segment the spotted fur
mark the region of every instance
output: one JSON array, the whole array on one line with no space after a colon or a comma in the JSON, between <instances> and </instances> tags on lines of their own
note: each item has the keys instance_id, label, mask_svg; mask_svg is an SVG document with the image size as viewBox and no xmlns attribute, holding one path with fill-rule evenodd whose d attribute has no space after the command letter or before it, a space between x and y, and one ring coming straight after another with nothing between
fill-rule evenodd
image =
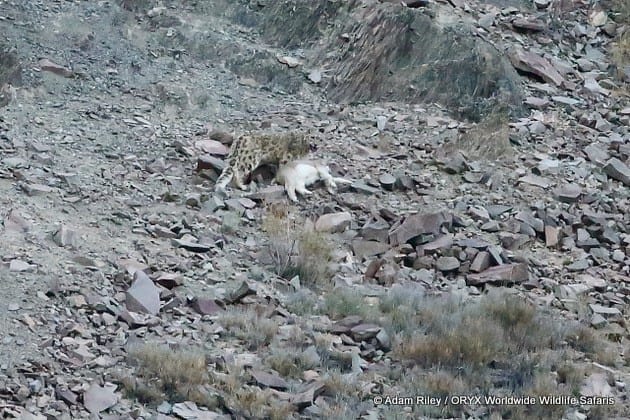
<instances>
[{"instance_id":1,"label":"spotted fur","mask_svg":"<svg viewBox=\"0 0 630 420\"><path fill-rule=\"evenodd\" d=\"M234 140L227 158L227 164L215 184L215 191L224 191L232 180L234 185L242 190L247 190L245 180L256 168L263 164L284 165L293 160L306 156L311 147L306 134L291 132L279 134L249 134L243 135Z\"/></svg>"}]
</instances>

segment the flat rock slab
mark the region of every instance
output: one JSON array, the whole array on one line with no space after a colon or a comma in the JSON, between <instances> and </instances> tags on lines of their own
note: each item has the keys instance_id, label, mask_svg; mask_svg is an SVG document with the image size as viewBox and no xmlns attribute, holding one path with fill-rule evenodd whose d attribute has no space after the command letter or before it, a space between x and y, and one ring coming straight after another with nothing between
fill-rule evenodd
<instances>
[{"instance_id":1,"label":"flat rock slab","mask_svg":"<svg viewBox=\"0 0 630 420\"><path fill-rule=\"evenodd\" d=\"M352 241L352 249L355 255L360 258L380 255L388 251L391 248L388 244L380 242L361 239L356 239Z\"/></svg>"},{"instance_id":2,"label":"flat rock slab","mask_svg":"<svg viewBox=\"0 0 630 420\"><path fill-rule=\"evenodd\" d=\"M84 394L83 399L85 408L91 413L96 414L113 406L118 403L118 397L114 392L116 388L116 385L111 385L103 387L93 383Z\"/></svg>"},{"instance_id":3,"label":"flat rock slab","mask_svg":"<svg viewBox=\"0 0 630 420\"><path fill-rule=\"evenodd\" d=\"M487 283L510 284L521 283L529 279L527 264L519 263L508 264L492 267L478 274L469 274L466 278L467 285L479 285Z\"/></svg>"},{"instance_id":4,"label":"flat rock slab","mask_svg":"<svg viewBox=\"0 0 630 420\"><path fill-rule=\"evenodd\" d=\"M519 48L514 50L510 55L510 60L515 68L524 72L533 74L548 82L552 83L557 86L561 86L565 81L562 76L550 61L533 52L524 50Z\"/></svg>"},{"instance_id":5,"label":"flat rock slab","mask_svg":"<svg viewBox=\"0 0 630 420\"><path fill-rule=\"evenodd\" d=\"M389 236L389 241L392 246L403 244L413 238L423 234L436 234L440 232L441 227L445 225L451 227L453 220L453 215L447 212L439 212L428 214L414 214L407 216L401 224L390 231Z\"/></svg>"},{"instance_id":6,"label":"flat rock slab","mask_svg":"<svg viewBox=\"0 0 630 420\"><path fill-rule=\"evenodd\" d=\"M126 299L125 303L128 310L132 312L146 313L147 314L156 315L159 313L160 305L160 300L159 289L147 275L141 271L136 271L134 277L134 281L126 293Z\"/></svg>"},{"instance_id":7,"label":"flat rock slab","mask_svg":"<svg viewBox=\"0 0 630 420\"><path fill-rule=\"evenodd\" d=\"M616 158L612 158L607 161L603 169L606 174L612 178L621 182L626 186L630 186L630 169L625 163L620 160Z\"/></svg>"}]
</instances>

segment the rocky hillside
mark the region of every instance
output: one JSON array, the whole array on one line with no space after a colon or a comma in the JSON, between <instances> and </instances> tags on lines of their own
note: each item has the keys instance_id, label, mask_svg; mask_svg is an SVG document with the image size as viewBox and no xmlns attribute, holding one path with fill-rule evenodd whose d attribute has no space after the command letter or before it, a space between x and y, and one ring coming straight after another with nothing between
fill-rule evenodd
<instances>
[{"instance_id":1,"label":"rocky hillside","mask_svg":"<svg viewBox=\"0 0 630 420\"><path fill-rule=\"evenodd\" d=\"M629 418L630 341L630 7L623 1L533 0L473 0L187 1L153 0L87 1L0 0L0 330L0 412L4 418L288 419L292 418L381 419L399 418L590 419ZM274 166L257 169L249 193L232 190L227 198L212 193L233 138L242 132L309 132L318 147L311 157L326 161L334 174L352 181L332 194L320 185L293 206L280 186L272 182Z\"/></svg>"}]
</instances>

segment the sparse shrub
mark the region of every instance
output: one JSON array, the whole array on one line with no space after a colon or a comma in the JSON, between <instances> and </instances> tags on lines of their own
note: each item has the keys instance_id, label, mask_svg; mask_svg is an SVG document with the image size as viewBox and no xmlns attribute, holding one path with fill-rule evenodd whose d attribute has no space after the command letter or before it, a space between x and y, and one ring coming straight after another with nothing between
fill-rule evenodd
<instances>
[{"instance_id":1,"label":"sparse shrub","mask_svg":"<svg viewBox=\"0 0 630 420\"><path fill-rule=\"evenodd\" d=\"M496 395L565 395L577 392L584 372L567 359L568 345L587 354L601 352L602 343L594 332L586 327L569 326L524 300L512 295L493 291L482 298L463 301L448 297L421 297L416 302L390 292L380 305L386 319L393 314L403 312L407 317L408 326L396 329L393 356L402 359L409 369L399 384L406 393L440 395L453 392L450 388ZM538 406L532 407L494 407L501 415L513 418L559 418L566 406ZM459 416L466 411L460 406L437 408L423 406L412 409L428 416ZM390 319L391 326L398 325ZM408 308L400 309L397 305Z\"/></svg>"},{"instance_id":2,"label":"sparse shrub","mask_svg":"<svg viewBox=\"0 0 630 420\"><path fill-rule=\"evenodd\" d=\"M249 350L255 350L263 346L269 345L278 331L278 323L274 320L262 317L251 308L246 308L230 307L219 315L217 322L230 334L242 340L246 343Z\"/></svg>"},{"instance_id":3,"label":"sparse shrub","mask_svg":"<svg viewBox=\"0 0 630 420\"><path fill-rule=\"evenodd\" d=\"M263 224L263 229L267 234L269 240L268 249L276 274L286 279L290 279L297 275L303 285L311 287L327 286L330 279L331 244L326 234L303 228L298 221L292 220L287 216L275 213L268 215Z\"/></svg>"},{"instance_id":4,"label":"sparse shrub","mask_svg":"<svg viewBox=\"0 0 630 420\"><path fill-rule=\"evenodd\" d=\"M177 401L192 400L203 405L205 401L199 395L198 388L208 383L209 378L207 372L205 356L201 351L188 349L173 349L164 345L146 344L130 348L128 353L131 363L137 366L136 378L123 378L121 382L129 395L135 397L141 402L150 404L161 402L165 397L170 401Z\"/></svg>"},{"instance_id":5,"label":"sparse shrub","mask_svg":"<svg viewBox=\"0 0 630 420\"><path fill-rule=\"evenodd\" d=\"M277 372L282 376L297 379L301 378L304 371L318 367L320 364L320 357L314 347L310 347L306 349L301 349L293 347L287 348L272 348L265 360L265 364Z\"/></svg>"},{"instance_id":6,"label":"sparse shrub","mask_svg":"<svg viewBox=\"0 0 630 420\"><path fill-rule=\"evenodd\" d=\"M363 295L357 291L351 288L339 287L328 292L325 297L322 311L333 319L339 319L351 315L358 315L369 319L377 309L367 305Z\"/></svg>"},{"instance_id":7,"label":"sparse shrub","mask_svg":"<svg viewBox=\"0 0 630 420\"><path fill-rule=\"evenodd\" d=\"M285 305L287 310L299 316L314 314L318 314L319 312L317 295L308 289L303 288L288 296Z\"/></svg>"}]
</instances>

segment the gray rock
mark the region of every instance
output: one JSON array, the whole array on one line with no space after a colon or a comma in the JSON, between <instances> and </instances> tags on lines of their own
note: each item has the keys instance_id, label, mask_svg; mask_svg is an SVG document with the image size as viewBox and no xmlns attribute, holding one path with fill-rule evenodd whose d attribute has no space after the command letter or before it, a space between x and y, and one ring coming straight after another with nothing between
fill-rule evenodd
<instances>
[{"instance_id":1,"label":"gray rock","mask_svg":"<svg viewBox=\"0 0 630 420\"><path fill-rule=\"evenodd\" d=\"M621 182L626 186L630 186L630 169L625 163L620 160L616 158L612 158L608 160L603 168L603 170L606 174L612 178Z\"/></svg>"},{"instance_id":2,"label":"gray rock","mask_svg":"<svg viewBox=\"0 0 630 420\"><path fill-rule=\"evenodd\" d=\"M383 189L387 190L388 191L392 191L394 188L396 182L396 178L390 174L386 173L379 176L379 182Z\"/></svg>"},{"instance_id":3,"label":"gray rock","mask_svg":"<svg viewBox=\"0 0 630 420\"><path fill-rule=\"evenodd\" d=\"M125 305L128 311L150 314L153 315L158 315L160 308L160 300L159 289L147 275L142 271L136 271L134 275L134 281L126 293Z\"/></svg>"},{"instance_id":4,"label":"gray rock","mask_svg":"<svg viewBox=\"0 0 630 420\"><path fill-rule=\"evenodd\" d=\"M383 254L391 248L388 244L380 242L361 239L356 239L352 241L352 249L355 255L360 258L375 256Z\"/></svg>"},{"instance_id":5,"label":"gray rock","mask_svg":"<svg viewBox=\"0 0 630 420\"><path fill-rule=\"evenodd\" d=\"M559 201L567 203L573 203L577 202L582 194L582 189L579 185L573 184L564 184L553 191Z\"/></svg>"},{"instance_id":6,"label":"gray rock","mask_svg":"<svg viewBox=\"0 0 630 420\"><path fill-rule=\"evenodd\" d=\"M118 397L114 392L117 385L113 385L102 387L96 384L92 384L83 395L83 402L85 407L90 413L97 414L115 405L118 401Z\"/></svg>"},{"instance_id":7,"label":"gray rock","mask_svg":"<svg viewBox=\"0 0 630 420\"><path fill-rule=\"evenodd\" d=\"M442 272L447 272L456 271L460 266L460 262L457 258L453 257L439 257L436 262L436 269Z\"/></svg>"},{"instance_id":8,"label":"gray rock","mask_svg":"<svg viewBox=\"0 0 630 420\"><path fill-rule=\"evenodd\" d=\"M338 232L342 232L347 229L350 225L352 221L352 214L348 212L339 212L335 213L331 213L320 216L317 220L315 224L315 230L321 232L328 232L333 233Z\"/></svg>"}]
</instances>

